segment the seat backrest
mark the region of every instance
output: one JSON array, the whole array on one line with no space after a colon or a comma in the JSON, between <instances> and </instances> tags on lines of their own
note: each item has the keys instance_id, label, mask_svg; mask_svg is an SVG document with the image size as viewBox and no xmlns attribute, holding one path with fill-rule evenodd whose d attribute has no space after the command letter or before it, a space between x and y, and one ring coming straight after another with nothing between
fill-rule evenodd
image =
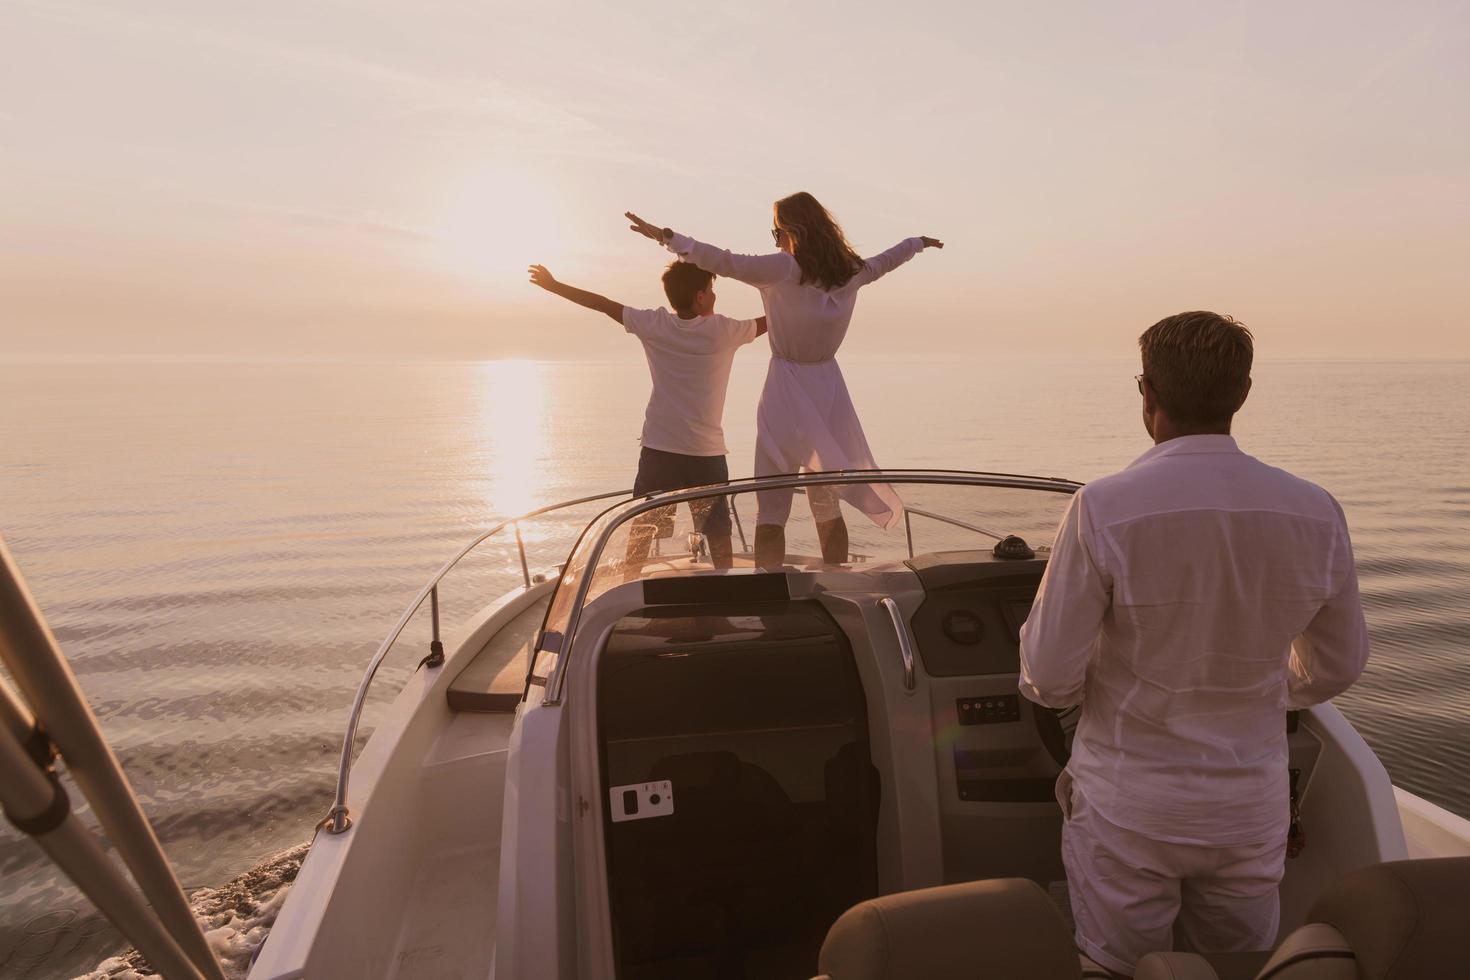
<instances>
[{"instance_id":1,"label":"seat backrest","mask_svg":"<svg viewBox=\"0 0 1470 980\"><path fill-rule=\"evenodd\" d=\"M1394 861L1355 870L1325 891L1308 912L1308 921L1328 924L1340 932L1356 956L1360 980L1407 980L1411 978L1462 977L1470 975L1470 857Z\"/></svg>"},{"instance_id":2,"label":"seat backrest","mask_svg":"<svg viewBox=\"0 0 1470 980\"><path fill-rule=\"evenodd\" d=\"M1309 911L1307 924L1288 935L1255 976L1255 980L1457 980L1470 976L1470 857L1395 861L1355 870L1325 891ZM1136 980L1215 980L1227 974L1219 958L1182 953L1150 953L1139 961Z\"/></svg>"},{"instance_id":3,"label":"seat backrest","mask_svg":"<svg viewBox=\"0 0 1470 980\"><path fill-rule=\"evenodd\" d=\"M1226 980L1230 978L1261 980L1359 980L1355 959L1343 936L1328 924L1315 923L1297 929L1284 940L1274 953L1248 952L1204 955L1179 951L1148 953L1137 962L1134 980Z\"/></svg>"},{"instance_id":4,"label":"seat backrest","mask_svg":"<svg viewBox=\"0 0 1470 980\"><path fill-rule=\"evenodd\" d=\"M1134 980L1228 980L1245 980L1256 977L1260 967L1271 954L1260 952L1202 955L1190 952L1168 951L1146 953L1136 964ZM1281 980L1305 980L1310 974L1300 977L1293 973ZM1355 974L1349 973L1343 980L1356 980Z\"/></svg>"},{"instance_id":5,"label":"seat backrest","mask_svg":"<svg viewBox=\"0 0 1470 980\"><path fill-rule=\"evenodd\" d=\"M1082 973L1072 936L1047 894L1033 882L1025 879L995 879L897 893L862 902L845 912L831 927L819 953L819 970L833 980L1010 980L1023 976L1032 980L1080 980Z\"/></svg>"},{"instance_id":6,"label":"seat backrest","mask_svg":"<svg viewBox=\"0 0 1470 980\"><path fill-rule=\"evenodd\" d=\"M1359 980L1355 955L1343 935L1333 926L1323 923L1310 923L1295 930L1285 938L1256 976L1273 980Z\"/></svg>"}]
</instances>

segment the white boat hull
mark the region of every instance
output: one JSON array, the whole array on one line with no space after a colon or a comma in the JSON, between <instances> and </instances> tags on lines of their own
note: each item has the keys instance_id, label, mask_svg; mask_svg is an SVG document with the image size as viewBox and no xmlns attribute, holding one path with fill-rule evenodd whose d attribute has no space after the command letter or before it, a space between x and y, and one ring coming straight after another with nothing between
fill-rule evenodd
<instances>
[{"instance_id":1,"label":"white boat hull","mask_svg":"<svg viewBox=\"0 0 1470 980\"><path fill-rule=\"evenodd\" d=\"M510 593L472 617L457 643L451 635L444 667L414 672L355 762L348 802L354 825L345 833L335 835L319 830L273 930L250 974L251 978L482 976L450 965L491 962L495 943L507 756L514 716L450 711L444 694L451 680L497 631L551 590L548 583Z\"/></svg>"},{"instance_id":2,"label":"white boat hull","mask_svg":"<svg viewBox=\"0 0 1470 980\"><path fill-rule=\"evenodd\" d=\"M526 799L507 799L507 766L516 715L452 712L444 696L452 677L504 626L539 601L553 586L548 583L509 593L470 619L442 669L416 671L395 701L354 765L349 805L355 823L346 834L319 833L251 975L254 980L338 977L534 977L575 975L578 956L561 941L554 921L516 923L520 936L540 935L546 943L494 968L497 929L513 925L499 914L503 894L520 914L558 920L566 899L543 872L518 868L514 857L502 863L502 840L518 854L545 853L549 839L534 847L528 836L556 834L554 826L527 826L516 814L544 809ZM1308 853L1341 860L1341 847L1356 847L1364 861L1470 855L1470 822L1400 788L1389 795L1352 779L1332 781L1333 795L1320 794L1304 815L1311 835ZM1325 743L1338 742L1342 760L1371 781L1383 769L1335 708L1316 709L1307 725ZM1328 813L1374 811L1377 806L1394 805L1375 817L1371 834L1327 833ZM554 774L546 773L545 786L511 786L511 796L556 794ZM1284 896L1284 924L1294 921L1293 907L1311 901L1304 893ZM566 821L565 802L555 806Z\"/></svg>"}]
</instances>

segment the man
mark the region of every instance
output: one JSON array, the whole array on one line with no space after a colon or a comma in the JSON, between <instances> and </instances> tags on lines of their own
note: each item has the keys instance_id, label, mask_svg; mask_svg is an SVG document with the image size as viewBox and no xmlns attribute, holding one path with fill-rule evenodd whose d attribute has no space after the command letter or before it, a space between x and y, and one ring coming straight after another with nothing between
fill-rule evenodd
<instances>
[{"instance_id":1,"label":"man","mask_svg":"<svg viewBox=\"0 0 1470 980\"><path fill-rule=\"evenodd\" d=\"M1229 317L1192 311L1159 321L1141 336L1143 422L1156 445L1122 471L1096 481L1076 493L1061 524L1048 568L1021 637L1021 693L1050 708L1082 704L1073 753L1056 791L1065 815L1062 846L1080 950L1110 970L1130 976L1143 953L1171 949L1174 928L1196 952L1211 953L1270 948L1276 936L1289 821L1289 796L1284 711L1319 703L1345 690L1364 670L1368 644L1349 536L1341 508L1325 490L1243 454L1230 435L1231 421L1249 393L1253 345L1250 331Z\"/></svg>"},{"instance_id":2,"label":"man","mask_svg":"<svg viewBox=\"0 0 1470 980\"><path fill-rule=\"evenodd\" d=\"M530 282L581 306L605 314L641 340L653 385L641 435L642 448L633 490L635 496L728 482L729 476L721 422L734 353L766 332L766 318L738 320L715 313L714 275L684 261L670 262L661 280L672 309L636 309L556 280L543 265L529 266ZM693 527L704 534L715 568L731 568L733 563L730 510L725 496L690 502ZM662 508L647 515L654 522L631 527L627 551L630 575L648 555L653 537L669 537L673 528L673 508Z\"/></svg>"}]
</instances>

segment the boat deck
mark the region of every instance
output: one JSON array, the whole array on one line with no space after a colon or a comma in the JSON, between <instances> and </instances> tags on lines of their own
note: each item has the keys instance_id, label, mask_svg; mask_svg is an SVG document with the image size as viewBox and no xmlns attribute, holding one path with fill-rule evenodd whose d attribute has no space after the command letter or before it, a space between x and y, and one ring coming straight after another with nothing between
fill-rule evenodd
<instances>
[{"instance_id":1,"label":"boat deck","mask_svg":"<svg viewBox=\"0 0 1470 980\"><path fill-rule=\"evenodd\" d=\"M533 602L495 635L450 684L446 694L448 705L454 712L513 712L522 697L530 652L542 623L551 597L549 593L545 597Z\"/></svg>"}]
</instances>

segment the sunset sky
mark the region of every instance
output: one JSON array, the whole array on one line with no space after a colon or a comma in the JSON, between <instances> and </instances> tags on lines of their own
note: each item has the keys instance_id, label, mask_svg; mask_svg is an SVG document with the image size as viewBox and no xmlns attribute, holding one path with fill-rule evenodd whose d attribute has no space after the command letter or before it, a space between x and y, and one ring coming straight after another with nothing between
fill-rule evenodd
<instances>
[{"instance_id":1,"label":"sunset sky","mask_svg":"<svg viewBox=\"0 0 1470 980\"><path fill-rule=\"evenodd\" d=\"M1282 356L1470 357L1470 3L1299 3L955 4L294 2L0 0L0 359L306 357L463 359L638 356L617 328L524 283L528 262L631 305L660 305L661 251L625 229L624 209L740 251L769 251L770 201L801 188L817 194L866 254L918 233L947 241L864 294L845 353L1126 352L1149 322L1186 308L1228 311L1255 329L1260 349ZM719 309L754 316L759 298L748 286L721 283Z\"/></svg>"}]
</instances>

